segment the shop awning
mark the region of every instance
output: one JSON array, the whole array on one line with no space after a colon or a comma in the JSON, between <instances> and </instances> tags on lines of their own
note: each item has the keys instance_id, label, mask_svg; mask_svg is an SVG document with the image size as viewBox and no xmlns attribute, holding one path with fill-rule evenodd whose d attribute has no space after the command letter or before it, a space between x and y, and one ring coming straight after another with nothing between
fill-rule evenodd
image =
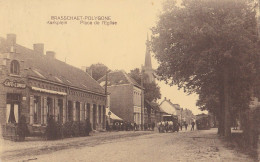
<instances>
[{"instance_id":1,"label":"shop awning","mask_svg":"<svg viewBox=\"0 0 260 162\"><path fill-rule=\"evenodd\" d=\"M106 114L109 118L110 116L110 119L115 120L124 120L122 119L116 115L110 110L108 109L110 108L106 108ZM109 113L110 111L110 115L109 117Z\"/></svg>"},{"instance_id":2,"label":"shop awning","mask_svg":"<svg viewBox=\"0 0 260 162\"><path fill-rule=\"evenodd\" d=\"M41 88L35 87L31 87L33 91L34 90L39 92L43 92L51 94L63 95L67 95L67 93L63 92L56 91L52 90L49 90Z\"/></svg>"}]
</instances>

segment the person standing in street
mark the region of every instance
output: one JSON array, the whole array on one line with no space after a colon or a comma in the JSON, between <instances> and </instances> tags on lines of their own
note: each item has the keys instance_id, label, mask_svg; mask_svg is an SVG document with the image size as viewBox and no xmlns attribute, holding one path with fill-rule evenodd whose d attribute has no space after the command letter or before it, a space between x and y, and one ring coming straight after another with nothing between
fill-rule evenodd
<instances>
[{"instance_id":1,"label":"person standing in street","mask_svg":"<svg viewBox=\"0 0 260 162\"><path fill-rule=\"evenodd\" d=\"M184 123L185 129L187 131L188 124L186 122Z\"/></svg>"},{"instance_id":2,"label":"person standing in street","mask_svg":"<svg viewBox=\"0 0 260 162\"><path fill-rule=\"evenodd\" d=\"M193 130L194 132L194 128L195 122L194 121L190 124L192 125L191 130L192 131Z\"/></svg>"},{"instance_id":3,"label":"person standing in street","mask_svg":"<svg viewBox=\"0 0 260 162\"><path fill-rule=\"evenodd\" d=\"M152 131L154 131L155 124L156 123L152 122Z\"/></svg>"}]
</instances>

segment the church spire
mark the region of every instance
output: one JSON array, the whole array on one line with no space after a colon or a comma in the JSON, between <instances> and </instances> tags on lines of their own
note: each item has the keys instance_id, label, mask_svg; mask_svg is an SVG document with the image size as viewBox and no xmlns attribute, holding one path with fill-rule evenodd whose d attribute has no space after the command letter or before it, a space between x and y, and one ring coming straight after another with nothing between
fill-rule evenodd
<instances>
[{"instance_id":1,"label":"church spire","mask_svg":"<svg viewBox=\"0 0 260 162\"><path fill-rule=\"evenodd\" d=\"M152 69L151 57L150 52L150 44L148 34L147 32L146 48L145 62L145 66L144 64L145 68L151 68Z\"/></svg>"},{"instance_id":2,"label":"church spire","mask_svg":"<svg viewBox=\"0 0 260 162\"><path fill-rule=\"evenodd\" d=\"M144 70L144 74L146 74L147 78L144 79L145 84L146 83L150 83L155 82L154 71L152 68L151 57L150 43L148 33L147 34L146 47L145 62L143 70Z\"/></svg>"}]
</instances>

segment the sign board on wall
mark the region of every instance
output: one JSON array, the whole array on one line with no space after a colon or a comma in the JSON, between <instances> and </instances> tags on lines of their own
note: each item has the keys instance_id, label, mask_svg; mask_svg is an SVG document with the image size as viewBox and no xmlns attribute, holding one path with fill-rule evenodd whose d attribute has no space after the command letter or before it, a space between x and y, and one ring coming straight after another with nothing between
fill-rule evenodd
<instances>
[{"instance_id":1,"label":"sign board on wall","mask_svg":"<svg viewBox=\"0 0 260 162\"><path fill-rule=\"evenodd\" d=\"M26 84L22 81L17 81L13 80L15 81L9 81L11 80L7 79L3 82L3 85L7 87L22 88L26 88Z\"/></svg>"}]
</instances>

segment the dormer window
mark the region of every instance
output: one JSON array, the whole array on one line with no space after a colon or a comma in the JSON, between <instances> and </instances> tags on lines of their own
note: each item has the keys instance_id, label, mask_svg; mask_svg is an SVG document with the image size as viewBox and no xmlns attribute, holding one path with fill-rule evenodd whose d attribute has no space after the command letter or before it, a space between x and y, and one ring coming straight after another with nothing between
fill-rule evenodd
<instances>
[{"instance_id":1,"label":"dormer window","mask_svg":"<svg viewBox=\"0 0 260 162\"><path fill-rule=\"evenodd\" d=\"M19 75L20 71L20 66L18 61L17 60L13 60L11 63L10 71L12 75L13 74Z\"/></svg>"}]
</instances>

